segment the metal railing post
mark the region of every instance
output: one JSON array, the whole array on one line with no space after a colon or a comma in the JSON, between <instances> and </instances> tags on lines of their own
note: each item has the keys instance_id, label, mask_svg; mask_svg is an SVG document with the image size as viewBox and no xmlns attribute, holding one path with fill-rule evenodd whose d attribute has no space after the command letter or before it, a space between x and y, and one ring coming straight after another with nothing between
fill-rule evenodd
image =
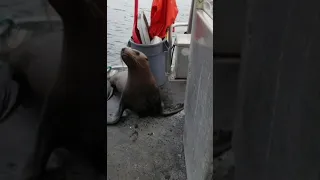
<instances>
[{"instance_id":1,"label":"metal railing post","mask_svg":"<svg viewBox=\"0 0 320 180\"><path fill-rule=\"evenodd\" d=\"M194 4L195 4L194 0L192 0L191 5L189 16L188 26L187 30L187 34L190 34L191 33L193 17L194 7L195 7Z\"/></svg>"}]
</instances>

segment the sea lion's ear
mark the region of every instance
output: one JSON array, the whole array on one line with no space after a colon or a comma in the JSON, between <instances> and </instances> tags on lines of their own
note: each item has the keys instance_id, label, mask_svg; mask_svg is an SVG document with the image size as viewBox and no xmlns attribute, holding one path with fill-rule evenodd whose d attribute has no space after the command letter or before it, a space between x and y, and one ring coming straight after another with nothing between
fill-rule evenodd
<instances>
[{"instance_id":1,"label":"sea lion's ear","mask_svg":"<svg viewBox=\"0 0 320 180\"><path fill-rule=\"evenodd\" d=\"M148 58L145 58L146 61L148 61Z\"/></svg>"}]
</instances>

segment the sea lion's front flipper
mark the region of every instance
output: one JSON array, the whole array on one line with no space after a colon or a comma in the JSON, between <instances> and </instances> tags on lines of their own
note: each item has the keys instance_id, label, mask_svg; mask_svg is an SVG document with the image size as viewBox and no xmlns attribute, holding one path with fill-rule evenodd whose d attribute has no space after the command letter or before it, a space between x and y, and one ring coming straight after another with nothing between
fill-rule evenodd
<instances>
[{"instance_id":1,"label":"sea lion's front flipper","mask_svg":"<svg viewBox=\"0 0 320 180\"><path fill-rule=\"evenodd\" d=\"M112 97L113 93L113 88L110 83L111 82L107 81L107 101Z\"/></svg>"},{"instance_id":2,"label":"sea lion's front flipper","mask_svg":"<svg viewBox=\"0 0 320 180\"><path fill-rule=\"evenodd\" d=\"M184 103L178 103L175 107L171 108L168 110L162 112L162 116L164 116L164 117L173 115L183 110L184 108Z\"/></svg>"},{"instance_id":3,"label":"sea lion's front flipper","mask_svg":"<svg viewBox=\"0 0 320 180\"><path fill-rule=\"evenodd\" d=\"M119 102L119 106L117 111L115 115L113 117L112 115L111 121L108 121L108 118L107 121L107 125L114 125L118 123L119 122L122 115L125 109L124 103L122 99L123 99L122 95Z\"/></svg>"}]
</instances>

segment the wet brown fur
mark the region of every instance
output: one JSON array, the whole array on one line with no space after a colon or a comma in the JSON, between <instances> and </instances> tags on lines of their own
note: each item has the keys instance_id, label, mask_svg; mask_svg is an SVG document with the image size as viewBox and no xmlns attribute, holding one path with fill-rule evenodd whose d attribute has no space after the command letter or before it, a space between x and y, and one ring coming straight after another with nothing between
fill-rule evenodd
<instances>
[{"instance_id":1,"label":"wet brown fur","mask_svg":"<svg viewBox=\"0 0 320 180\"><path fill-rule=\"evenodd\" d=\"M126 85L120 99L118 110L114 117L112 117L112 120L107 122L108 125L112 125L118 123L125 109L129 109L136 113L141 117L152 116L167 116L172 115L179 112L183 109L183 104L180 105L180 107L168 113L164 113L161 100L160 91L156 83L154 76L150 70L149 63L147 56L143 53L134 49L130 48L123 48L121 51L121 57L123 61L124 61L128 68L128 77Z\"/></svg>"}]
</instances>

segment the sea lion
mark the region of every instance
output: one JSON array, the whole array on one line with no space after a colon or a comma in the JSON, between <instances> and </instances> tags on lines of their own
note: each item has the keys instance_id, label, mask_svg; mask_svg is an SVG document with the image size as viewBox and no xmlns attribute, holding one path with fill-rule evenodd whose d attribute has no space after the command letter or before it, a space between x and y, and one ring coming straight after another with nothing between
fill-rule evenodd
<instances>
[{"instance_id":1,"label":"sea lion","mask_svg":"<svg viewBox=\"0 0 320 180\"><path fill-rule=\"evenodd\" d=\"M128 71L121 71L119 72L118 72L112 76L111 76L109 80L112 87L113 86L118 92L122 93L124 91L126 83L127 83Z\"/></svg>"},{"instance_id":2,"label":"sea lion","mask_svg":"<svg viewBox=\"0 0 320 180\"><path fill-rule=\"evenodd\" d=\"M123 61L124 61L128 68L128 76L126 85L123 91L119 102L119 106L115 116L113 116L111 121L107 121L107 125L112 125L118 123L125 109L128 109L138 114L139 117L154 116L169 116L179 112L184 108L184 104L178 104L176 108L169 112L164 112L163 109L160 93L160 91L157 85L154 77L150 69L148 60L147 56L143 53L137 50L128 47L121 50L121 57Z\"/></svg>"},{"instance_id":3,"label":"sea lion","mask_svg":"<svg viewBox=\"0 0 320 180\"><path fill-rule=\"evenodd\" d=\"M41 121L36 133L36 143L29 164L25 168L23 172L23 179L41 180L44 179L45 165L48 161L50 155L56 148L63 147L72 152L78 151L92 161L92 164L100 175L105 173L106 167L105 152L106 140L105 124L107 99L105 95L106 69L106 43L105 39L106 33L106 0L48 0L51 5L61 17L63 24L63 43L61 61L56 81L46 97L41 114ZM91 179L97 179L96 176Z\"/></svg>"},{"instance_id":4,"label":"sea lion","mask_svg":"<svg viewBox=\"0 0 320 180\"><path fill-rule=\"evenodd\" d=\"M108 79L107 81L107 100L108 100L112 97L113 93L113 88L110 83Z\"/></svg>"}]
</instances>

